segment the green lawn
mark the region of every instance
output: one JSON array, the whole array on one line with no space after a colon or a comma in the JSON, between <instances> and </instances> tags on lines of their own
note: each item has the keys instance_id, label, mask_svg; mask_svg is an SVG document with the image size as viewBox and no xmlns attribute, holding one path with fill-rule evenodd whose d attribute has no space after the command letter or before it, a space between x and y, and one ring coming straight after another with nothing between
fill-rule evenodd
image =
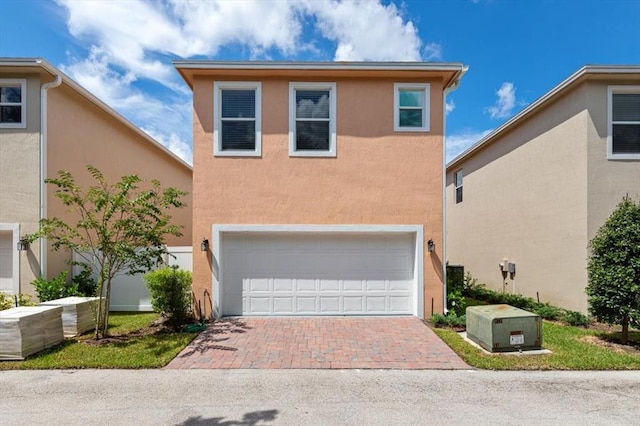
<instances>
[{"instance_id":1,"label":"green lawn","mask_svg":"<svg viewBox=\"0 0 640 426\"><path fill-rule=\"evenodd\" d=\"M110 316L109 335L115 338L113 342L98 345L88 344L84 342L92 337L92 332L75 338L67 339L61 344L34 355L23 361L0 361L0 370L19 369L54 369L105 368L158 368L164 366L173 359L198 333L167 333L151 334L136 336L135 332L147 327L160 316L155 313L112 312ZM134 335L125 336L130 333Z\"/></svg>"},{"instance_id":2,"label":"green lawn","mask_svg":"<svg viewBox=\"0 0 640 426\"><path fill-rule=\"evenodd\" d=\"M500 370L633 370L640 369L640 354L616 353L613 349L580 340L586 336L600 336L606 334L600 331L562 325L555 323L543 321L543 347L552 351L552 354L538 355L501 355L487 354L465 341L454 330L441 328L432 328L442 339L470 365L481 369ZM632 341L640 342L640 332L631 332Z\"/></svg>"}]
</instances>

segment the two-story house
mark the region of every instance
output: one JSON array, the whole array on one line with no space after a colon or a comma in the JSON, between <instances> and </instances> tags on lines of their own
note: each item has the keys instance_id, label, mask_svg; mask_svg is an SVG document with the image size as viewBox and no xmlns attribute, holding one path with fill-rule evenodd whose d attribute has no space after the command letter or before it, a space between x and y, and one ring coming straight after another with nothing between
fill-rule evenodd
<instances>
[{"instance_id":1,"label":"two-story house","mask_svg":"<svg viewBox=\"0 0 640 426\"><path fill-rule=\"evenodd\" d=\"M493 289L519 293L574 310L587 312L586 298L588 243L626 194L635 199L640 196L640 66L589 66L582 68L447 164L447 222L448 260L453 264L462 264L473 276Z\"/></svg>"},{"instance_id":2,"label":"two-story house","mask_svg":"<svg viewBox=\"0 0 640 426\"><path fill-rule=\"evenodd\" d=\"M26 58L0 58L0 291L13 294L20 292L33 294L32 280L40 276L52 278L65 269L70 271L71 254L64 251L54 252L40 240L29 245L21 243L21 238L36 231L40 219L47 217L71 218L67 208L53 195L55 188L44 184L44 178L57 176L59 169L73 173L78 185L83 188L95 183L85 168L89 163L101 170L109 182L116 182L121 176L135 174L145 179L157 179L165 186L173 186L191 193L192 168L186 163L120 115L58 69L42 59ZM191 245L191 194L184 199L189 207L172 212L175 222L183 226L183 237L169 240L170 245Z\"/></svg>"},{"instance_id":3,"label":"two-story house","mask_svg":"<svg viewBox=\"0 0 640 426\"><path fill-rule=\"evenodd\" d=\"M446 92L455 88L466 69L462 64L440 63L245 62L177 61L173 63L193 92L193 134L194 156L193 205L193 245L202 249L193 253L193 288L200 308L208 315L412 315L420 317L444 310L443 272L444 106Z\"/></svg>"}]
</instances>

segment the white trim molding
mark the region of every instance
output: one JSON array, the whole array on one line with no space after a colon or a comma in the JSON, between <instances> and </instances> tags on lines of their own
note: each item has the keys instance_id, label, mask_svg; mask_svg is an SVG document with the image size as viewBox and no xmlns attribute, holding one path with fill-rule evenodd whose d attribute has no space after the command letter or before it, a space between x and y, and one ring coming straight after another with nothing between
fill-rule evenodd
<instances>
[{"instance_id":1,"label":"white trim molding","mask_svg":"<svg viewBox=\"0 0 640 426\"><path fill-rule=\"evenodd\" d=\"M337 91L336 83L330 82L289 82L289 156L296 157L336 157L337 153L336 117ZM329 119L312 117L301 119L304 121L329 121L329 146L328 150L297 150L296 129L297 116L296 93L297 90L304 90L325 91L329 91Z\"/></svg>"},{"instance_id":2,"label":"white trim molding","mask_svg":"<svg viewBox=\"0 0 640 426\"><path fill-rule=\"evenodd\" d=\"M430 84L426 83L394 83L394 131L399 132L430 132ZM417 91L422 93L422 106L411 107L403 106L402 109L410 109L421 110L421 121L422 125L413 127L400 125L400 111L401 107L400 102L400 91Z\"/></svg>"},{"instance_id":3,"label":"white trim molding","mask_svg":"<svg viewBox=\"0 0 640 426\"><path fill-rule=\"evenodd\" d=\"M214 81L214 130L213 134L214 144L214 156L255 157L260 157L262 154L261 149L262 145L261 134L261 109L262 105L261 96L261 82L253 81ZM255 116L246 118L235 118L232 120L255 121L255 144L253 150L222 150L221 130L222 124L222 91L227 90L255 90Z\"/></svg>"},{"instance_id":4,"label":"white trim molding","mask_svg":"<svg viewBox=\"0 0 640 426\"><path fill-rule=\"evenodd\" d=\"M608 85L607 100L607 159L612 160L640 160L640 144L636 153L613 153L613 127L614 123L613 116L613 95L623 93L637 94L640 95L640 85ZM640 126L640 119L637 121L616 121L615 124L628 124Z\"/></svg>"},{"instance_id":5,"label":"white trim molding","mask_svg":"<svg viewBox=\"0 0 640 426\"><path fill-rule=\"evenodd\" d=\"M21 99L19 103L11 102L3 102L0 98L0 106L19 106L21 109L21 122L0 122L0 128L27 128L27 79L3 79L0 80L0 88L5 87L20 87L21 93Z\"/></svg>"},{"instance_id":6,"label":"white trim molding","mask_svg":"<svg viewBox=\"0 0 640 426\"><path fill-rule=\"evenodd\" d=\"M19 223L0 223L0 231L8 232L6 231L12 232L12 241L11 246L12 254L12 268L13 294L20 294L20 261L21 253L18 251L17 247L20 236L20 227Z\"/></svg>"},{"instance_id":7,"label":"white trim molding","mask_svg":"<svg viewBox=\"0 0 640 426\"><path fill-rule=\"evenodd\" d=\"M415 247L414 254L414 289L413 314L420 318L424 318L424 225L293 225L279 225L273 224L269 225L251 224L219 224L212 226L212 237L213 241L212 250L212 298L213 316L218 319L222 313L222 303L221 296L222 284L220 280L222 276L224 266L221 261L221 257L223 248L221 242L223 233L276 233L339 234L413 234Z\"/></svg>"}]
</instances>

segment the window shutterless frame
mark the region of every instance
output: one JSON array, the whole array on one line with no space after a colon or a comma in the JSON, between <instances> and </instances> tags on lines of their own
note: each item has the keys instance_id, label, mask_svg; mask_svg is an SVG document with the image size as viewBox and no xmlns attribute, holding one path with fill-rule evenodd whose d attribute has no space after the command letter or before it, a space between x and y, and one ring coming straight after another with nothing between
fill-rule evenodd
<instances>
[{"instance_id":1,"label":"window shutterless frame","mask_svg":"<svg viewBox=\"0 0 640 426\"><path fill-rule=\"evenodd\" d=\"M430 131L430 85L427 83L394 83L394 131L399 132L426 132Z\"/></svg>"},{"instance_id":2,"label":"window shutterless frame","mask_svg":"<svg viewBox=\"0 0 640 426\"><path fill-rule=\"evenodd\" d=\"M290 82L289 87L289 155L295 157L335 157L337 153L336 140L336 110L337 94L336 83L317 82Z\"/></svg>"},{"instance_id":3,"label":"window shutterless frame","mask_svg":"<svg viewBox=\"0 0 640 426\"><path fill-rule=\"evenodd\" d=\"M26 128L26 99L27 95L26 88L26 79L0 79L0 128Z\"/></svg>"},{"instance_id":4,"label":"window shutterless frame","mask_svg":"<svg viewBox=\"0 0 640 426\"><path fill-rule=\"evenodd\" d=\"M455 196L456 204L461 203L463 200L463 170L461 169L454 173L454 178Z\"/></svg>"},{"instance_id":5,"label":"window shutterless frame","mask_svg":"<svg viewBox=\"0 0 640 426\"><path fill-rule=\"evenodd\" d=\"M252 156L257 157L261 156L261 82L215 81L214 86L214 156Z\"/></svg>"},{"instance_id":6,"label":"window shutterless frame","mask_svg":"<svg viewBox=\"0 0 640 426\"><path fill-rule=\"evenodd\" d=\"M608 87L607 129L607 158L610 160L640 160L640 85L617 85Z\"/></svg>"}]
</instances>

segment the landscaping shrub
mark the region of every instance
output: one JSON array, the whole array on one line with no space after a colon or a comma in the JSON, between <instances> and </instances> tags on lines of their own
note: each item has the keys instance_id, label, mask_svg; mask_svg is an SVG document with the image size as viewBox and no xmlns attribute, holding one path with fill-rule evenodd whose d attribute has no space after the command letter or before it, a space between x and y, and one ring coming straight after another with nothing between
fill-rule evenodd
<instances>
[{"instance_id":1,"label":"landscaping shrub","mask_svg":"<svg viewBox=\"0 0 640 426\"><path fill-rule=\"evenodd\" d=\"M450 315L437 314L433 314L430 318L432 324L437 327L466 327L466 315L461 315L459 316L453 313L448 314Z\"/></svg>"},{"instance_id":2,"label":"landscaping shrub","mask_svg":"<svg viewBox=\"0 0 640 426\"><path fill-rule=\"evenodd\" d=\"M567 311L564 313L563 320L571 326L576 326L585 327L589 326L590 322L589 318L585 315L580 312L574 311Z\"/></svg>"},{"instance_id":3,"label":"landscaping shrub","mask_svg":"<svg viewBox=\"0 0 640 426\"><path fill-rule=\"evenodd\" d=\"M31 283L35 288L36 293L40 302L44 302L57 299L73 296L79 296L78 287L76 283L66 284L67 271L62 271L59 275L51 280L41 277L38 278Z\"/></svg>"},{"instance_id":4,"label":"landscaping shrub","mask_svg":"<svg viewBox=\"0 0 640 426\"><path fill-rule=\"evenodd\" d=\"M564 313L562 309L548 304L540 304L534 307L533 312L539 315L544 319L551 320L559 320L563 317Z\"/></svg>"},{"instance_id":5,"label":"landscaping shrub","mask_svg":"<svg viewBox=\"0 0 640 426\"><path fill-rule=\"evenodd\" d=\"M97 288L97 282L93 279L92 274L92 267L83 264L83 270L75 276L73 277L72 282L76 284L78 292L82 295L86 297L91 297L96 296Z\"/></svg>"},{"instance_id":6,"label":"landscaping shrub","mask_svg":"<svg viewBox=\"0 0 640 426\"><path fill-rule=\"evenodd\" d=\"M465 303L465 299L460 290L456 290L454 291L448 291L447 300L447 306L448 312L452 313L456 315L463 315L465 311L466 307Z\"/></svg>"},{"instance_id":7,"label":"landscaping shrub","mask_svg":"<svg viewBox=\"0 0 640 426\"><path fill-rule=\"evenodd\" d=\"M144 280L151 294L151 301L154 311L158 312L167 318L168 323L174 327L178 327L183 325L190 319L191 303L191 290L192 276L191 272L177 269L177 267L163 267L150 272L144 276Z\"/></svg>"},{"instance_id":8,"label":"landscaping shrub","mask_svg":"<svg viewBox=\"0 0 640 426\"><path fill-rule=\"evenodd\" d=\"M14 301L12 295L7 294L0 292L0 311L9 309L13 307L14 307Z\"/></svg>"}]
</instances>

